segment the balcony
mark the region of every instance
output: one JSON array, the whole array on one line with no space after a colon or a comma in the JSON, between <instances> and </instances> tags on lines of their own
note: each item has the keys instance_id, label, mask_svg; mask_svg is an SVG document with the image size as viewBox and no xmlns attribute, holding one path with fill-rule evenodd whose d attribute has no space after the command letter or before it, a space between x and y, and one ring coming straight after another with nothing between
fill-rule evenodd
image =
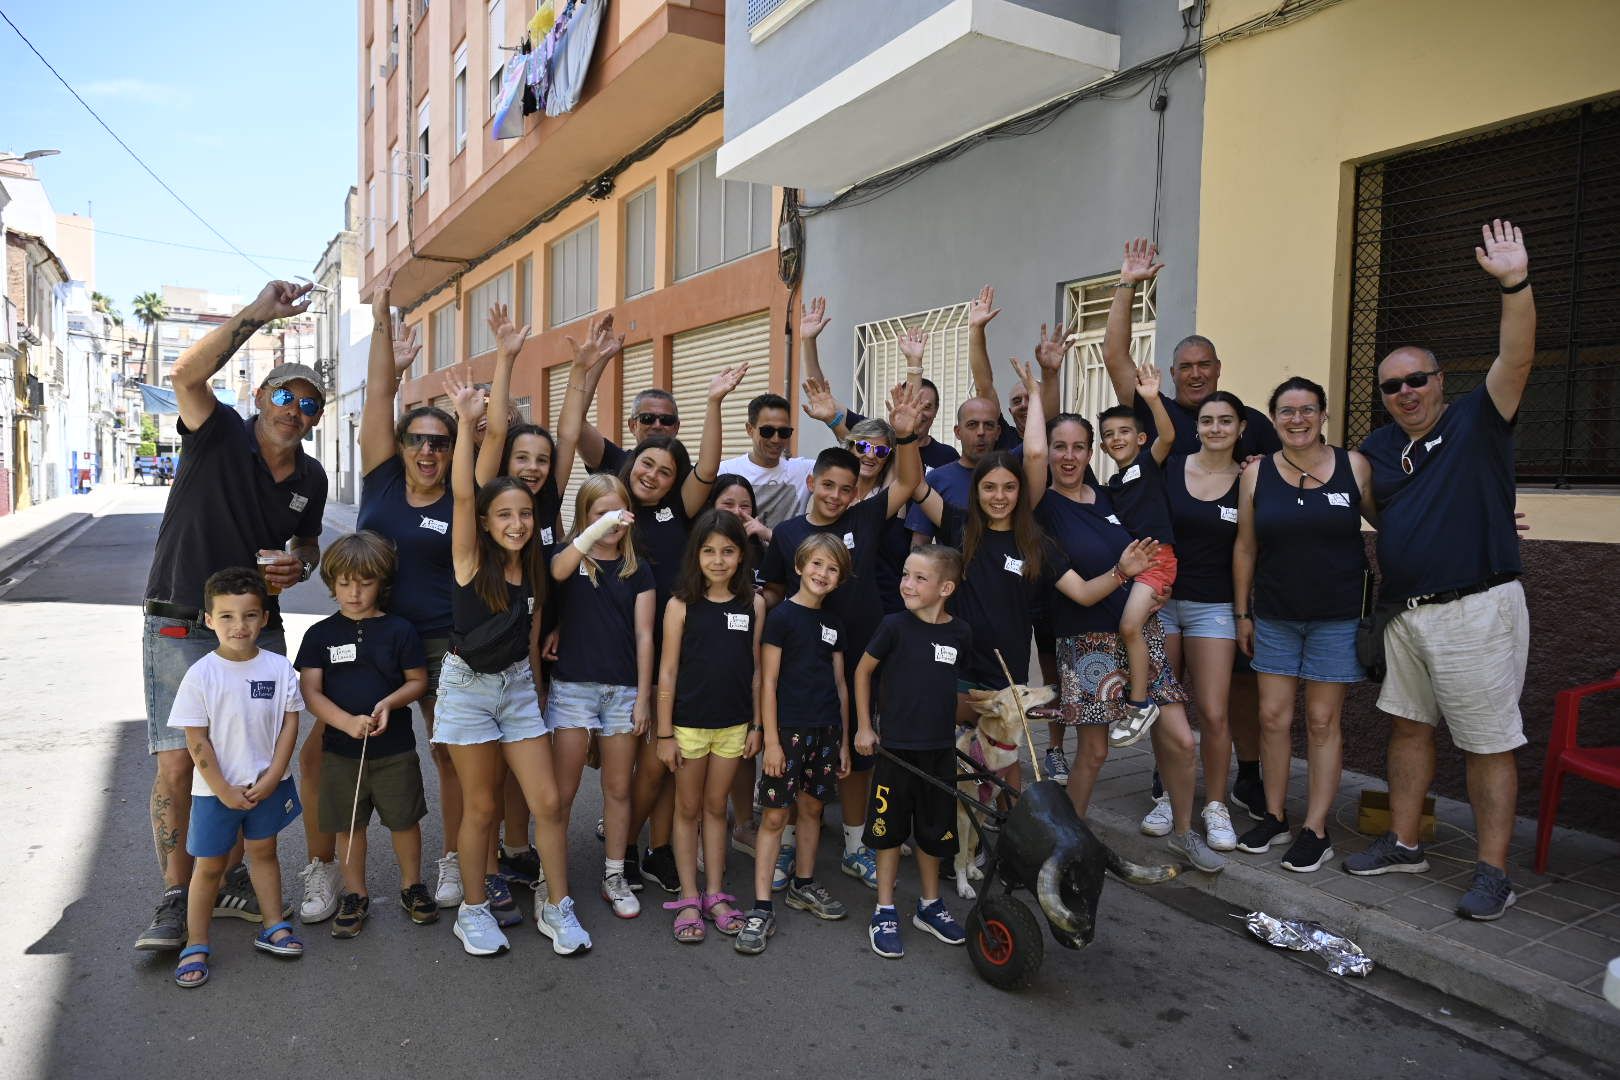
<instances>
[{"instance_id":1,"label":"balcony","mask_svg":"<svg viewBox=\"0 0 1620 1080\"><path fill-rule=\"evenodd\" d=\"M719 150L718 169L723 178L833 192L925 155L972 132L1115 73L1121 47L1118 35L1004 0L952 0L943 7L726 142ZM816 18L814 5L797 18Z\"/></svg>"}]
</instances>

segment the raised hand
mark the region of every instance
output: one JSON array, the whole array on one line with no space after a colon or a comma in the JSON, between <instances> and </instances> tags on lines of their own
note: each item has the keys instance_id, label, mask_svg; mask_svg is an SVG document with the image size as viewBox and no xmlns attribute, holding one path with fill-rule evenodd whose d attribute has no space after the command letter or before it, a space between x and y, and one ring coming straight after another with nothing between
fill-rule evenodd
<instances>
[{"instance_id":1,"label":"raised hand","mask_svg":"<svg viewBox=\"0 0 1620 1080\"><path fill-rule=\"evenodd\" d=\"M1497 219L1482 227L1483 245L1475 248L1476 260L1483 269L1504 286L1517 285L1528 273L1528 257L1521 230L1509 221Z\"/></svg>"},{"instance_id":2,"label":"raised hand","mask_svg":"<svg viewBox=\"0 0 1620 1080\"><path fill-rule=\"evenodd\" d=\"M801 305L800 337L804 340L814 340L829 322L826 312L826 301L824 297L815 297L806 304Z\"/></svg>"},{"instance_id":3,"label":"raised hand","mask_svg":"<svg viewBox=\"0 0 1620 1080\"><path fill-rule=\"evenodd\" d=\"M286 281L275 280L266 284L256 298L243 311L248 319L262 323L298 315L308 310L311 300L310 294L314 287L312 282L300 286Z\"/></svg>"},{"instance_id":4,"label":"raised hand","mask_svg":"<svg viewBox=\"0 0 1620 1080\"><path fill-rule=\"evenodd\" d=\"M1040 335L1034 350L1035 360L1042 370L1049 375L1054 375L1060 372L1069 348L1062 335L1062 328L1054 325L1049 338L1047 324L1043 323L1040 329Z\"/></svg>"},{"instance_id":5,"label":"raised hand","mask_svg":"<svg viewBox=\"0 0 1620 1080\"><path fill-rule=\"evenodd\" d=\"M803 410L808 417L826 424L832 422L838 411L838 405L825 379L809 378L801 385L805 400L802 405Z\"/></svg>"},{"instance_id":6,"label":"raised hand","mask_svg":"<svg viewBox=\"0 0 1620 1080\"><path fill-rule=\"evenodd\" d=\"M1146 400L1152 400L1158 396L1162 380L1161 373L1151 359L1147 359L1136 367L1136 381L1139 395Z\"/></svg>"},{"instance_id":7,"label":"raised hand","mask_svg":"<svg viewBox=\"0 0 1620 1080\"><path fill-rule=\"evenodd\" d=\"M570 337L564 337L573 353L573 366L594 374L622 350L624 335L613 335L613 317L611 312L598 319L592 319L588 324L583 346Z\"/></svg>"},{"instance_id":8,"label":"raised hand","mask_svg":"<svg viewBox=\"0 0 1620 1080\"><path fill-rule=\"evenodd\" d=\"M891 390L889 398L889 422L898 437L904 437L913 434L920 423L921 415L922 387L914 387L908 382L902 382Z\"/></svg>"},{"instance_id":9,"label":"raised hand","mask_svg":"<svg viewBox=\"0 0 1620 1080\"><path fill-rule=\"evenodd\" d=\"M392 311L390 301L390 297L393 274L388 274L375 290L373 296L372 307L375 323L379 325L386 325L392 323Z\"/></svg>"},{"instance_id":10,"label":"raised hand","mask_svg":"<svg viewBox=\"0 0 1620 1080\"><path fill-rule=\"evenodd\" d=\"M1039 385L1036 379L1031 365L1016 358L1012 358L1009 362L1019 380L1028 394L1033 396L1039 392Z\"/></svg>"},{"instance_id":11,"label":"raised hand","mask_svg":"<svg viewBox=\"0 0 1620 1080\"><path fill-rule=\"evenodd\" d=\"M921 366L930 336L917 328L912 328L907 330L898 337L897 344L902 354L908 362L908 366Z\"/></svg>"},{"instance_id":12,"label":"raised hand","mask_svg":"<svg viewBox=\"0 0 1620 1080\"><path fill-rule=\"evenodd\" d=\"M711 402L722 401L731 391L735 389L746 375L749 365L744 363L733 367L725 369L711 378L707 394L707 400Z\"/></svg>"},{"instance_id":13,"label":"raised hand","mask_svg":"<svg viewBox=\"0 0 1620 1080\"><path fill-rule=\"evenodd\" d=\"M1150 280L1163 268L1163 263L1157 261L1158 252L1155 244L1146 238L1139 237L1125 244L1120 276L1121 283L1134 284Z\"/></svg>"},{"instance_id":14,"label":"raised hand","mask_svg":"<svg viewBox=\"0 0 1620 1080\"><path fill-rule=\"evenodd\" d=\"M759 519L746 512L741 512L739 515L743 523L745 534L750 537L757 539L763 544L768 545L772 538L772 530Z\"/></svg>"},{"instance_id":15,"label":"raised hand","mask_svg":"<svg viewBox=\"0 0 1620 1080\"><path fill-rule=\"evenodd\" d=\"M970 302L968 316L968 321L970 328L982 328L996 317L1000 313L1000 309L994 307L994 287L988 284L983 286L977 297Z\"/></svg>"},{"instance_id":16,"label":"raised hand","mask_svg":"<svg viewBox=\"0 0 1620 1080\"><path fill-rule=\"evenodd\" d=\"M421 350L421 345L418 340L418 324L406 325L402 323L393 327L392 343L396 378L403 378L415 361Z\"/></svg>"},{"instance_id":17,"label":"raised hand","mask_svg":"<svg viewBox=\"0 0 1620 1080\"><path fill-rule=\"evenodd\" d=\"M475 385L463 381L453 373L447 373L444 378L444 390L452 400L459 422L464 425L475 424L485 413L487 406L487 398L485 392Z\"/></svg>"},{"instance_id":18,"label":"raised hand","mask_svg":"<svg viewBox=\"0 0 1620 1080\"><path fill-rule=\"evenodd\" d=\"M508 358L513 357L518 353L531 331L531 326L516 327L511 319L507 305L497 302L489 310L487 320L490 331L494 339L500 356Z\"/></svg>"}]
</instances>

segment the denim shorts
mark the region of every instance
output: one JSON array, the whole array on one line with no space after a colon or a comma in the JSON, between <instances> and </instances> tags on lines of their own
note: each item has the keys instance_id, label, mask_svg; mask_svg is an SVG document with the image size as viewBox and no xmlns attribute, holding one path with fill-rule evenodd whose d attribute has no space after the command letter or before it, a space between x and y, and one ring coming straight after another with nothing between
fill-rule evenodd
<instances>
[{"instance_id":1,"label":"denim shorts","mask_svg":"<svg viewBox=\"0 0 1620 1080\"><path fill-rule=\"evenodd\" d=\"M1267 618L1255 615L1252 666L1257 673L1286 676L1322 683L1353 683L1363 681L1365 675L1357 659L1356 640L1358 619L1318 620L1303 621Z\"/></svg>"},{"instance_id":2,"label":"denim shorts","mask_svg":"<svg viewBox=\"0 0 1620 1080\"><path fill-rule=\"evenodd\" d=\"M189 668L219 645L217 636L203 624L145 614L142 643L144 691L149 754L186 749L185 729L168 727L168 721L179 686ZM286 655L285 631L265 629L256 642L261 649Z\"/></svg>"},{"instance_id":3,"label":"denim shorts","mask_svg":"<svg viewBox=\"0 0 1620 1080\"><path fill-rule=\"evenodd\" d=\"M450 745L474 745L497 741L511 743L546 735L549 730L542 715L528 659L520 660L498 673L476 673L458 655L446 654L442 664L432 742Z\"/></svg>"},{"instance_id":4,"label":"denim shorts","mask_svg":"<svg viewBox=\"0 0 1620 1080\"><path fill-rule=\"evenodd\" d=\"M581 729L597 732L605 737L632 733L634 728L633 710L638 696L637 687L598 683L552 680L548 698L547 719L552 730Z\"/></svg>"},{"instance_id":5,"label":"denim shorts","mask_svg":"<svg viewBox=\"0 0 1620 1080\"><path fill-rule=\"evenodd\" d=\"M1180 635L1185 637L1236 640L1233 604L1200 602L1172 599L1165 604L1158 613L1166 635Z\"/></svg>"},{"instance_id":6,"label":"denim shorts","mask_svg":"<svg viewBox=\"0 0 1620 1080\"><path fill-rule=\"evenodd\" d=\"M214 795L192 796L186 847L187 853L194 857L207 858L224 856L230 853L239 834L250 840L262 840L276 835L299 816L302 808L294 782L290 777L282 780L273 794L251 809L237 810L228 807Z\"/></svg>"}]
</instances>

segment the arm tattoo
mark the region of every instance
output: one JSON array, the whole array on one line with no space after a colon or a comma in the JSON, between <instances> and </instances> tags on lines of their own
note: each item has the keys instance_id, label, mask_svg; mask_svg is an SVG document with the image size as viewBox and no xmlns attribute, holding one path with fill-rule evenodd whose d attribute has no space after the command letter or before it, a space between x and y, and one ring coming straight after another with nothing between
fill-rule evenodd
<instances>
[{"instance_id":1,"label":"arm tattoo","mask_svg":"<svg viewBox=\"0 0 1620 1080\"><path fill-rule=\"evenodd\" d=\"M221 364L237 351L264 323L255 320L245 319L233 329L221 360Z\"/></svg>"}]
</instances>

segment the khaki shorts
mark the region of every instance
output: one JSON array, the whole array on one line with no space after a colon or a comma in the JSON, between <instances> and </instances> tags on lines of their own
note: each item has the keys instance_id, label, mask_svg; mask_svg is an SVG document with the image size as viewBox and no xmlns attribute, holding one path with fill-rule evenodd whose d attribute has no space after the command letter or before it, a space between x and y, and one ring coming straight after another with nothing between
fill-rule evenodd
<instances>
[{"instance_id":1,"label":"khaki shorts","mask_svg":"<svg viewBox=\"0 0 1620 1080\"><path fill-rule=\"evenodd\" d=\"M1456 747L1480 755L1507 752L1526 744L1519 704L1525 681L1529 642L1529 619L1522 584L1517 580L1444 604L1425 605L1400 612L1385 630L1387 674L1376 706L1384 712L1435 727L1443 717Z\"/></svg>"},{"instance_id":2,"label":"khaki shorts","mask_svg":"<svg viewBox=\"0 0 1620 1080\"><path fill-rule=\"evenodd\" d=\"M369 825L374 810L384 826L394 832L409 829L426 816L427 810L418 754L413 750L380 758L367 758L356 810L355 805L356 784L360 779L360 759L323 751L319 784L319 829L325 833L346 833L353 809L356 830L363 830Z\"/></svg>"},{"instance_id":3,"label":"khaki shorts","mask_svg":"<svg viewBox=\"0 0 1620 1080\"><path fill-rule=\"evenodd\" d=\"M741 758L745 750L749 724L745 723L721 728L706 728L675 726L673 730L677 744L683 758L688 759L700 758L711 754L717 757L731 759Z\"/></svg>"}]
</instances>

